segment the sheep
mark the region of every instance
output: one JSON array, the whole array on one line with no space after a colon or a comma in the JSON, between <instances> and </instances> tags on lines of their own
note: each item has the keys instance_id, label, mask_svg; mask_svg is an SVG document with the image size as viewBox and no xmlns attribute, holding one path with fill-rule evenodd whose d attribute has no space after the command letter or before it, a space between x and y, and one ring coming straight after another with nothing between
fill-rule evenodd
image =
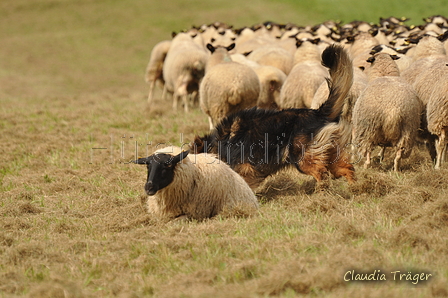
<instances>
[{"instance_id":1,"label":"sheep","mask_svg":"<svg viewBox=\"0 0 448 298\"><path fill-rule=\"evenodd\" d=\"M410 57L404 54L402 54L393 48L384 44L380 44L380 45L373 47L370 53L372 55L373 55L380 52L386 53L391 55L395 55L400 58L396 60L395 60L401 74L404 71L413 63L413 59Z\"/></svg>"},{"instance_id":2,"label":"sheep","mask_svg":"<svg viewBox=\"0 0 448 298\"><path fill-rule=\"evenodd\" d=\"M366 88L356 102L353 109L353 141L355 146L359 146L360 151L366 158L364 165L365 169L371 164L370 155L374 146L379 145L383 147L388 146L393 146L397 149L394 161L394 171L399 171L401 159L409 156L415 141L420 123L420 118L423 107L421 102L412 87L404 80L399 75L398 67L390 55L383 53L377 53L369 61L371 64L369 75L369 81ZM382 149L381 155L385 153Z\"/></svg>"},{"instance_id":3,"label":"sheep","mask_svg":"<svg viewBox=\"0 0 448 298\"><path fill-rule=\"evenodd\" d=\"M260 82L260 92L259 97L257 101L257 106L261 108L270 109L274 109L278 108L276 102L278 102L280 97L280 91L283 84L287 77L281 70L275 67L271 66L260 65L252 60L247 59L244 55L240 54L235 54L231 55L232 62L233 61L246 65L250 67L254 70L258 77Z\"/></svg>"},{"instance_id":4,"label":"sheep","mask_svg":"<svg viewBox=\"0 0 448 298\"><path fill-rule=\"evenodd\" d=\"M190 154L178 147L173 146L158 150L149 157L137 159L134 163L148 166L147 180L144 188L148 198L146 205L148 212L160 220L172 220L176 219L201 220L213 217L223 212L230 214L242 212L248 215L254 214L258 208L258 203L255 195L244 179L235 172L226 164L210 154Z\"/></svg>"},{"instance_id":5,"label":"sheep","mask_svg":"<svg viewBox=\"0 0 448 298\"><path fill-rule=\"evenodd\" d=\"M185 112L189 111L187 96L198 91L200 82L203 77L208 56L204 49L194 42L188 33L178 33L173 39L165 60L163 67L163 75L167 91L173 94L173 109L177 110L178 101L180 97L182 98Z\"/></svg>"},{"instance_id":6,"label":"sheep","mask_svg":"<svg viewBox=\"0 0 448 298\"><path fill-rule=\"evenodd\" d=\"M360 69L355 67L353 70L353 82L349 92L345 100L342 110L340 118L340 124L346 126L344 129L351 131L352 122L352 118L353 108L357 100L366 87L368 83L368 78L366 74ZM327 82L323 82L315 93L310 109L318 109L325 101L328 97L329 93L329 87Z\"/></svg>"},{"instance_id":7,"label":"sheep","mask_svg":"<svg viewBox=\"0 0 448 298\"><path fill-rule=\"evenodd\" d=\"M165 82L163 76L163 65L167 54L171 45L171 40L165 40L156 44L153 48L150 55L150 59L146 69L145 76L145 81L150 85L148 97L148 106L150 106L152 101L153 91L156 83L160 82L163 87L163 93L162 98L164 98L165 92Z\"/></svg>"},{"instance_id":8,"label":"sheep","mask_svg":"<svg viewBox=\"0 0 448 298\"><path fill-rule=\"evenodd\" d=\"M230 113L243 109L256 106L260 92L260 83L257 75L254 70L248 66L232 61L227 51L234 47L234 43L230 48L219 47L215 48L210 43L206 46L212 53L209 60L206 73L200 85L199 93L200 101L200 106L203 112L209 116L210 130L223 118ZM218 60L222 62L217 64Z\"/></svg>"},{"instance_id":9,"label":"sheep","mask_svg":"<svg viewBox=\"0 0 448 298\"><path fill-rule=\"evenodd\" d=\"M444 65L433 69L433 74L434 78L438 78L438 85L434 88L429 97L427 105L427 123L429 132L437 136L435 143L435 149L437 154L435 166L435 169L440 169L441 165L445 158L446 148L448 141L447 137L448 129L448 100L447 96L448 92L448 64L445 63Z\"/></svg>"},{"instance_id":10,"label":"sheep","mask_svg":"<svg viewBox=\"0 0 448 298\"><path fill-rule=\"evenodd\" d=\"M261 46L248 55L248 59L249 59L258 63L261 65L267 65L276 67L282 71L287 75L289 74L292 68L293 64L293 57L289 51L278 45L272 43L269 45Z\"/></svg>"},{"instance_id":11,"label":"sheep","mask_svg":"<svg viewBox=\"0 0 448 298\"><path fill-rule=\"evenodd\" d=\"M280 91L280 98L277 104L280 109L292 108L309 108L316 91L329 75L328 70L321 64L320 53L317 46L308 41L304 41L297 50L294 57L297 62L286 79Z\"/></svg>"}]
</instances>

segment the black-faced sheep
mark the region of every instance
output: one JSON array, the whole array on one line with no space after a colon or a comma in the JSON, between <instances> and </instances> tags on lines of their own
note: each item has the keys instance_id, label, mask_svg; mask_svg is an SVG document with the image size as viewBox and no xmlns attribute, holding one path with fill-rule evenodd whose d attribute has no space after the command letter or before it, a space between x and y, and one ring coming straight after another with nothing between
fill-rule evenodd
<instances>
[{"instance_id":1,"label":"black-faced sheep","mask_svg":"<svg viewBox=\"0 0 448 298\"><path fill-rule=\"evenodd\" d=\"M369 60L371 64L369 75L369 82L366 88L356 102L353 111L353 142L367 158L364 165L367 168L371 162L370 157L371 152L375 146L392 146L396 148L396 156L394 160L394 171L398 171L400 166L401 159L409 156L415 141L420 124L420 119L423 107L421 102L412 87L400 77L398 67L390 55L382 53L377 53Z\"/></svg>"},{"instance_id":2,"label":"black-faced sheep","mask_svg":"<svg viewBox=\"0 0 448 298\"><path fill-rule=\"evenodd\" d=\"M173 109L177 111L178 99L182 98L185 110L187 113L189 109L188 100L188 95L192 94L198 91L200 82L204 75L206 65L208 56L204 49L194 42L191 36L186 33L178 33L173 39L163 66L163 75L167 91L173 94Z\"/></svg>"},{"instance_id":3,"label":"black-faced sheep","mask_svg":"<svg viewBox=\"0 0 448 298\"><path fill-rule=\"evenodd\" d=\"M220 47L216 48L209 44L206 46L212 53L209 60L214 62L208 64L206 73L200 85L199 96L200 94L200 106L203 112L209 116L210 129L228 114L250 107L256 106L260 91L260 83L257 75L254 70L248 66L232 61L228 52L229 48ZM216 61L222 62L216 64Z\"/></svg>"},{"instance_id":4,"label":"black-faced sheep","mask_svg":"<svg viewBox=\"0 0 448 298\"><path fill-rule=\"evenodd\" d=\"M147 209L149 213L162 220L170 220L182 218L200 220L212 217L224 211L229 214L236 212L242 212L248 215L253 214L258 208L258 202L253 192L244 180L226 164L210 154L191 154L187 151L182 152L180 147L168 147L156 151L152 156L137 159L134 163L146 165L148 170L146 183L144 189L148 196Z\"/></svg>"}]
</instances>

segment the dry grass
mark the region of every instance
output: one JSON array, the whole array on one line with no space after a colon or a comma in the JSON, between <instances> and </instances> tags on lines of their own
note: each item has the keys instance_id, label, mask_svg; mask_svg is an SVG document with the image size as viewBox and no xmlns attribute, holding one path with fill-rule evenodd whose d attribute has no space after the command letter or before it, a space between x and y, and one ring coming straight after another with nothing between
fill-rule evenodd
<instances>
[{"instance_id":1,"label":"dry grass","mask_svg":"<svg viewBox=\"0 0 448 298\"><path fill-rule=\"evenodd\" d=\"M146 214L142 205L146 168L127 163L137 155L149 154L161 143L178 145L191 140L195 133L205 133L208 127L207 119L197 108L188 115L172 113L169 102L161 102L159 93L154 107L148 111L145 100L147 89L143 82L143 72L150 47L140 42L150 32L152 42L161 39L154 27L141 30L143 1L131 7L112 0L101 6L97 1L44 1L34 5L25 0L10 1L0 4L0 25L11 30L0 33L4 40L0 52L0 72L0 297L295 297L299 296L356 297L448 297L448 220L447 169L434 171L425 150L417 148L409 159L403 162L404 171L397 173L390 172L392 160L389 151L384 164L365 170L356 166L357 182L349 187L344 180L332 181L327 190L316 193L313 178L293 171L282 172L267 180L259 191L260 213L253 217L224 215L203 222L173 223L158 223ZM388 274L388 280L381 282L345 282L343 278L346 271L371 272L376 269ZM409 282L393 282L390 271L428 272L433 275L429 281L413 285ZM234 17L243 20L246 15L243 10ZM104 21L104 27L88 29ZM104 17L103 11L110 13L110 19ZM115 21L124 27L114 27Z\"/></svg>"},{"instance_id":2,"label":"dry grass","mask_svg":"<svg viewBox=\"0 0 448 298\"><path fill-rule=\"evenodd\" d=\"M383 164L368 170L357 167L358 182L350 186L343 180L332 181L327 190L315 194L313 179L291 170L279 173L265 182L258 195L262 204L258 216L223 216L202 222L158 224L146 214L142 206L145 168L126 163L135 156L135 141L142 156L147 148L150 153L159 141L180 145L180 133L187 142L195 133L207 131L206 117L196 110L189 115L176 114L165 108L167 103L158 100L152 112L145 108L144 92L137 96L112 97L108 93L54 101L48 98L23 104L12 101L2 103L1 175L0 292L5 297L27 296L32 297L139 297L143 296L170 297L263 297L267 296L292 297L300 294L325 295L329 297L378 296L442 297L448 293L448 244L447 231L448 223L447 170L433 171L426 151L418 148L404 164L405 170L399 174L390 171L390 155ZM388 281L371 283L345 282L343 278L345 272L352 269L366 272L380 270L389 274L393 271L430 272L434 277L415 286L407 282Z\"/></svg>"}]
</instances>

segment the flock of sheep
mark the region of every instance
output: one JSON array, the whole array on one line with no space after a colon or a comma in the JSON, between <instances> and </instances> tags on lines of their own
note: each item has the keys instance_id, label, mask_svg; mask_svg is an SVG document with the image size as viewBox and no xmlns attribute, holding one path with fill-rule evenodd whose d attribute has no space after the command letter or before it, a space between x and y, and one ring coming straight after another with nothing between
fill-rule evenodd
<instances>
[{"instance_id":1,"label":"flock of sheep","mask_svg":"<svg viewBox=\"0 0 448 298\"><path fill-rule=\"evenodd\" d=\"M448 19L442 16L433 16L424 20L424 24L419 26L408 26L405 19L390 18L381 20L378 24L356 21L343 25L330 21L314 26L301 27L293 24L282 25L270 22L237 29L221 22L192 28L154 45L146 71L145 79L150 85L147 104L151 105L154 87L158 84L163 88L163 99L170 93L173 99L173 108L177 110L180 100L186 113L199 102L200 109L209 116L210 130L225 117L234 112L251 107L281 110L289 108L317 109L327 99L329 91L328 70L321 64L321 53L331 44L340 44L349 55L353 64L353 84L345 100L339 121L350 127L352 142L365 158L365 168L370 164L372 150L377 146L381 147L381 159L387 146L395 149L394 171L399 171L401 158L408 157L416 141L426 142L436 169L441 167L446 151L448 124L448 60L446 54L448 47Z\"/></svg>"}]
</instances>

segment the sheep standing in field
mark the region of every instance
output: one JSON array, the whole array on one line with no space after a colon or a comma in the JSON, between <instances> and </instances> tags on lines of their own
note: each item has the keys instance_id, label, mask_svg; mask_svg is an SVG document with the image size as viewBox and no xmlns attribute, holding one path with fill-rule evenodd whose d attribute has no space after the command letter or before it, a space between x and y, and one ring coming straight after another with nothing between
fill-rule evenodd
<instances>
[{"instance_id":1,"label":"sheep standing in field","mask_svg":"<svg viewBox=\"0 0 448 298\"><path fill-rule=\"evenodd\" d=\"M228 51L234 48L234 44L228 47L213 47L210 43L206 46L212 53L209 59L206 73L201 83L199 92L200 98L200 106L203 112L209 116L210 130L223 118L230 113L247 108L256 106L260 92L260 83L257 75L254 70L248 66L232 61Z\"/></svg>"},{"instance_id":2,"label":"sheep standing in field","mask_svg":"<svg viewBox=\"0 0 448 298\"><path fill-rule=\"evenodd\" d=\"M277 103L278 107L282 109L293 108L310 108L315 93L321 84L325 82L325 78L329 76L328 70L321 64L320 52L317 46L308 41L305 41L298 47L294 56L295 63L290 73L287 77L280 91L280 99Z\"/></svg>"},{"instance_id":3,"label":"sheep standing in field","mask_svg":"<svg viewBox=\"0 0 448 298\"><path fill-rule=\"evenodd\" d=\"M247 59L244 55L240 54L234 54L230 56L233 61L249 66L254 70L258 77L260 82L260 92L257 104L258 107L266 109L277 109L278 107L276 103L279 101L281 88L287 77L281 70L273 66L261 65L251 60Z\"/></svg>"},{"instance_id":4,"label":"sheep standing in field","mask_svg":"<svg viewBox=\"0 0 448 298\"><path fill-rule=\"evenodd\" d=\"M150 55L150 59L146 69L145 76L145 80L150 86L148 96L148 106L151 105L153 93L154 88L156 83L159 82L163 88L163 93L162 98L164 98L165 92L165 82L163 76L163 65L167 54L171 45L171 40L165 40L156 44L153 48Z\"/></svg>"},{"instance_id":5,"label":"sheep standing in field","mask_svg":"<svg viewBox=\"0 0 448 298\"><path fill-rule=\"evenodd\" d=\"M420 124L420 118L423 107L421 102L412 87L400 77L398 67L390 55L383 53L377 53L369 61L371 65L369 73L369 83L356 102L353 111L353 143L358 146L361 152L367 158L363 167L368 167L371 161L370 156L374 147L379 145L383 147L392 146L396 148L396 156L394 160L394 171L398 171L400 166L401 159L409 156L415 141Z\"/></svg>"},{"instance_id":6,"label":"sheep standing in field","mask_svg":"<svg viewBox=\"0 0 448 298\"><path fill-rule=\"evenodd\" d=\"M204 49L194 42L191 36L187 33L178 33L173 39L165 60L163 67L163 75L167 91L173 94L173 109L176 111L179 99L181 97L184 105L185 112L189 112L188 97L187 96L198 92L201 79L203 78L208 56Z\"/></svg>"},{"instance_id":7,"label":"sheep standing in field","mask_svg":"<svg viewBox=\"0 0 448 298\"><path fill-rule=\"evenodd\" d=\"M180 147L168 147L156 151L152 156L135 160L136 164L145 164L148 170L147 179L145 186L145 190L148 196L147 209L149 213L162 220L183 219L181 218L200 220L212 217L224 211L229 213L242 212L246 214L253 214L258 208L258 202L253 192L244 180L226 164L210 154L189 154L189 150L182 152Z\"/></svg>"},{"instance_id":8,"label":"sheep standing in field","mask_svg":"<svg viewBox=\"0 0 448 298\"><path fill-rule=\"evenodd\" d=\"M256 62L261 65L273 66L281 70L287 75L289 74L293 66L293 55L281 46L277 45L273 42L271 42L270 45L261 46L248 55L248 59Z\"/></svg>"},{"instance_id":9,"label":"sheep standing in field","mask_svg":"<svg viewBox=\"0 0 448 298\"><path fill-rule=\"evenodd\" d=\"M353 108L357 100L362 93L366 87L368 83L368 77L362 70L358 68L353 68L353 83L347 96L345 99L344 103L340 117L339 123L343 128L344 131L351 131L352 123L352 118ZM318 109L325 101L328 97L329 93L329 87L327 82L323 82L315 93L310 109Z\"/></svg>"},{"instance_id":10,"label":"sheep standing in field","mask_svg":"<svg viewBox=\"0 0 448 298\"><path fill-rule=\"evenodd\" d=\"M446 62L442 64L432 68L432 76L436 79L438 83L429 95L426 108L427 124L429 132L438 137L435 142L436 158L435 169L440 169L442 162L444 162L448 140L447 138L448 130L448 67Z\"/></svg>"}]
</instances>

